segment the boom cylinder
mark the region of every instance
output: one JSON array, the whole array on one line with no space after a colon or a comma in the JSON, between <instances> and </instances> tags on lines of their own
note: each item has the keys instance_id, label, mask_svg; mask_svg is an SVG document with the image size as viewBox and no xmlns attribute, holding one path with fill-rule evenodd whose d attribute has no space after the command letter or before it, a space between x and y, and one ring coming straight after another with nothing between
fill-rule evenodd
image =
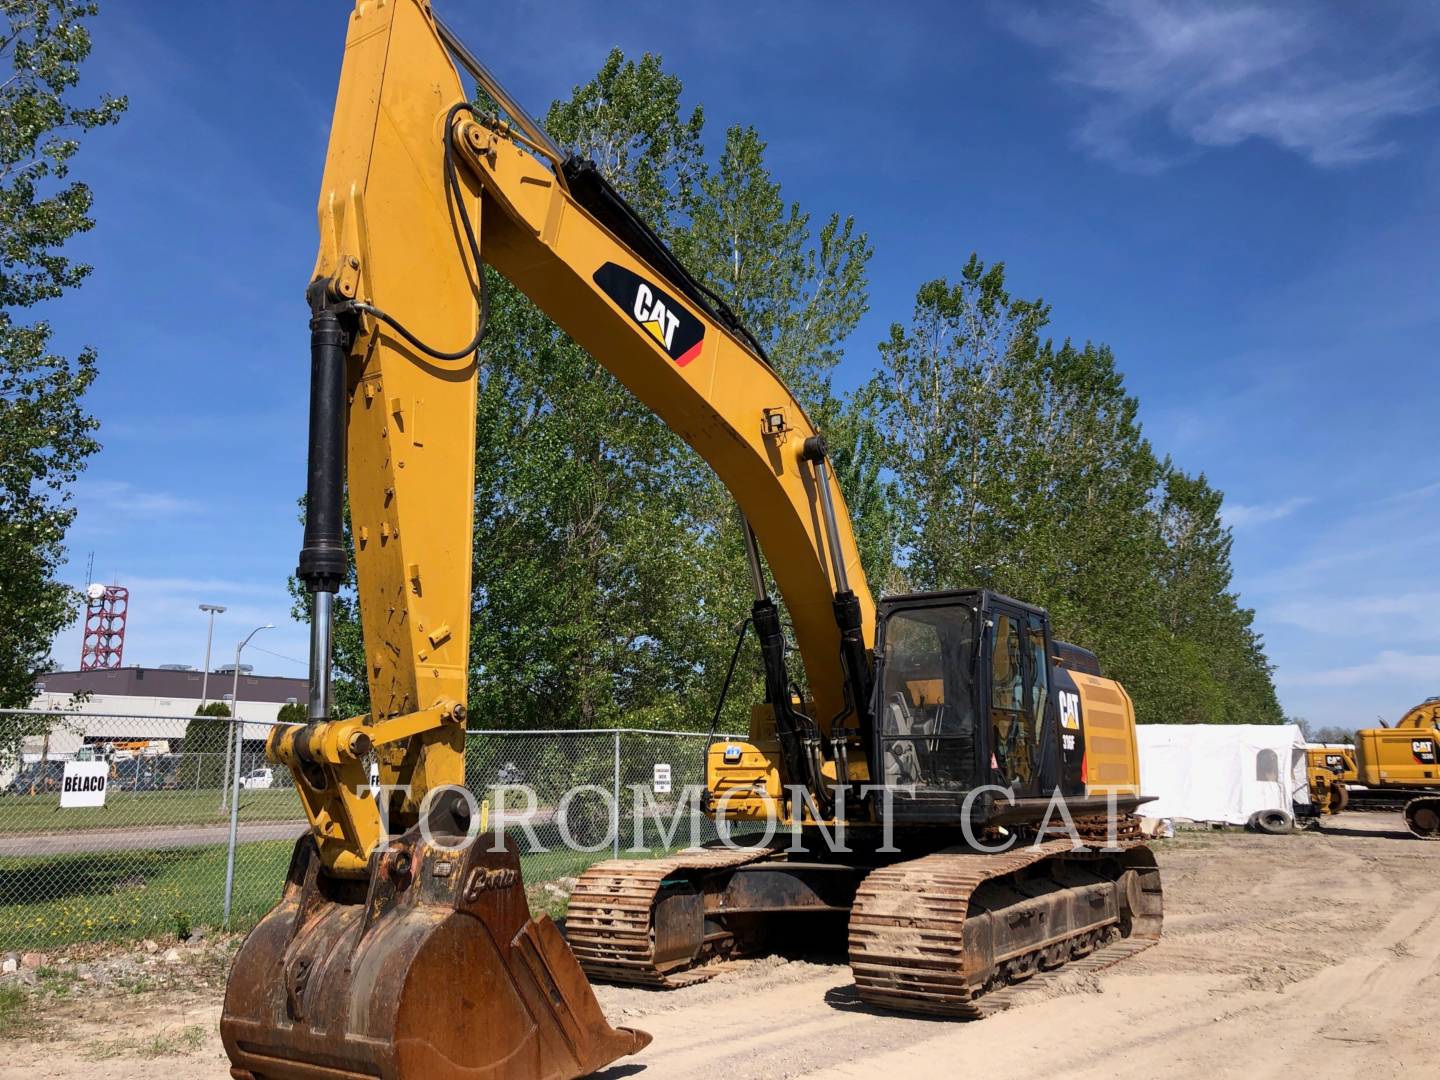
<instances>
[{"instance_id":1,"label":"boom cylinder","mask_svg":"<svg viewBox=\"0 0 1440 1080\"><path fill-rule=\"evenodd\" d=\"M343 533L343 488L345 457L348 336L337 313L316 300L323 295L323 286L312 290L311 349L311 378L306 515L303 544L296 574L312 594L308 711L311 721L329 718L332 651L333 596L346 576L347 562Z\"/></svg>"},{"instance_id":2,"label":"boom cylinder","mask_svg":"<svg viewBox=\"0 0 1440 1080\"><path fill-rule=\"evenodd\" d=\"M834 591L837 595L850 592L848 576L840 543L837 517L830 488L828 461L828 447L823 437L817 435L806 439L803 449L804 457L813 463L818 496L820 503L833 572Z\"/></svg>"},{"instance_id":3,"label":"boom cylinder","mask_svg":"<svg viewBox=\"0 0 1440 1080\"><path fill-rule=\"evenodd\" d=\"M761 656L764 675L766 701L771 706L788 783L801 782L813 790L812 770L808 766L804 741L807 734L800 729L799 719L791 702L791 693L786 669L784 634L778 610L772 599L756 599L752 607L752 619Z\"/></svg>"},{"instance_id":4,"label":"boom cylinder","mask_svg":"<svg viewBox=\"0 0 1440 1080\"><path fill-rule=\"evenodd\" d=\"M823 437L818 435L806 439L802 455L813 464L818 497L830 552L834 587L833 609L841 640L841 662L845 673L848 703L867 746L871 744L872 718L870 712L872 673L863 634L861 605L857 596L850 587L840 544L838 522L830 486L828 448Z\"/></svg>"},{"instance_id":5,"label":"boom cylinder","mask_svg":"<svg viewBox=\"0 0 1440 1080\"><path fill-rule=\"evenodd\" d=\"M331 681L333 637L333 605L334 593L322 590L312 593L311 633L310 638L310 679L308 689L308 704L307 715L311 721L328 719L331 711Z\"/></svg>"},{"instance_id":6,"label":"boom cylinder","mask_svg":"<svg viewBox=\"0 0 1440 1080\"><path fill-rule=\"evenodd\" d=\"M768 597L755 536L747 518L742 513L741 518L746 548L747 564L749 569L755 602L767 601Z\"/></svg>"}]
</instances>

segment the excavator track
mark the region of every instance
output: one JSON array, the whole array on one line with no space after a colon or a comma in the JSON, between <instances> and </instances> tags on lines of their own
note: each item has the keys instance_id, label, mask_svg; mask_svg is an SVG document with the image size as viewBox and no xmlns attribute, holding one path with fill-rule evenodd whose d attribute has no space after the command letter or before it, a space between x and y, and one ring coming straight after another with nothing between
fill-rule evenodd
<instances>
[{"instance_id":1,"label":"excavator track","mask_svg":"<svg viewBox=\"0 0 1440 1080\"><path fill-rule=\"evenodd\" d=\"M1353 788L1349 790L1348 809L1353 811L1401 813L1407 829L1414 837L1424 840L1440 840L1440 794L1413 788Z\"/></svg>"},{"instance_id":2,"label":"excavator track","mask_svg":"<svg viewBox=\"0 0 1440 1080\"><path fill-rule=\"evenodd\" d=\"M1440 796L1423 796L1409 800L1405 805L1403 811L1405 822L1411 834L1420 839L1430 841L1440 841Z\"/></svg>"},{"instance_id":3,"label":"excavator track","mask_svg":"<svg viewBox=\"0 0 1440 1080\"><path fill-rule=\"evenodd\" d=\"M594 865L581 876L570 898L565 925L568 942L588 977L606 982L671 989L707 980L718 971L695 966L725 955L734 939L724 931L706 933L698 954L670 955L663 925L657 930L657 913L662 891L673 882L735 868L775 856L774 848L712 848L687 851L661 859L610 860Z\"/></svg>"},{"instance_id":4,"label":"excavator track","mask_svg":"<svg viewBox=\"0 0 1440 1080\"><path fill-rule=\"evenodd\" d=\"M850 960L860 998L868 1004L896 1011L978 1019L1013 1005L1030 988L1044 983L1059 970L1095 971L1138 953L1158 941L1163 915L1162 889L1152 853L1142 843L1121 841L1119 852L1076 852L1068 840L1057 840L997 855L954 848L873 871L860 886L850 918Z\"/></svg>"}]
</instances>

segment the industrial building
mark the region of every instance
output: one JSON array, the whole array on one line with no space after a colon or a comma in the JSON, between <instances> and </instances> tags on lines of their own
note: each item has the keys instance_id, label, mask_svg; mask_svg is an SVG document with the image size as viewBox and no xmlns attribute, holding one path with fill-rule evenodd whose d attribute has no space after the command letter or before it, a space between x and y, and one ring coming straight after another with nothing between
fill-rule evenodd
<instances>
[{"instance_id":1,"label":"industrial building","mask_svg":"<svg viewBox=\"0 0 1440 1080\"><path fill-rule=\"evenodd\" d=\"M210 701L222 701L232 705L232 713L247 721L243 737L246 742L262 743L283 705L307 700L307 679L254 674L243 664L237 687L232 666L210 672L207 682L202 671L178 665L152 668L130 667L47 673L38 680L30 709L68 713L66 720L53 728L42 750L39 739L27 739L23 756L28 761L43 753L51 759L73 757L83 745L141 739L182 741L188 723L202 703L202 688ZM233 690L238 690L238 709L229 701Z\"/></svg>"}]
</instances>

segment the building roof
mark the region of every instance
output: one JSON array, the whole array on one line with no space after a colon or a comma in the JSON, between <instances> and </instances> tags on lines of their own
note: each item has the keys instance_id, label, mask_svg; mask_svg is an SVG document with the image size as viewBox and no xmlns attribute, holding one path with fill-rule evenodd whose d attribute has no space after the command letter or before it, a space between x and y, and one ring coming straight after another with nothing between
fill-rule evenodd
<instances>
[{"instance_id":1,"label":"building roof","mask_svg":"<svg viewBox=\"0 0 1440 1080\"><path fill-rule=\"evenodd\" d=\"M134 667L82 671L47 672L38 679L48 693L70 694L80 691L111 696L178 698L200 699L202 695L203 671ZM239 678L239 695L242 700L283 703L292 698L302 702L307 699L308 681L304 678L242 674ZM232 672L220 673L211 671L207 691L210 700L220 700L231 691L234 678Z\"/></svg>"}]
</instances>

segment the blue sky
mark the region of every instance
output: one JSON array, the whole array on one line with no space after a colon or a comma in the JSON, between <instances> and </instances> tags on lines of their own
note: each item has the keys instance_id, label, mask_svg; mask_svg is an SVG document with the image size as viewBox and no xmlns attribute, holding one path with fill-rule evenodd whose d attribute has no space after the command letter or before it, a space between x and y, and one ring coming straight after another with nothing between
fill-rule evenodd
<instances>
[{"instance_id":1,"label":"blue sky","mask_svg":"<svg viewBox=\"0 0 1440 1080\"><path fill-rule=\"evenodd\" d=\"M1112 344L1153 444L1226 491L1238 587L1265 632L1286 711L1326 724L1392 718L1440 686L1440 587L1431 571L1440 543L1440 469L1433 445L1440 385L1434 291L1440 276L1440 8L1397 3L1244 5L1215 1L1076 4L470 3L436 0L442 13L533 113L593 74L611 46L659 52L706 112L712 143L730 122L752 123L769 142L772 171L813 214L852 213L874 241L871 313L848 343L840 384L863 380L890 320L907 318L918 283L957 271L971 251L1007 263L1013 289L1051 302L1056 333ZM215 633L221 658L256 623L277 622L246 657L265 673L304 674L305 629L289 621L285 583L300 543L294 500L303 488L308 359L303 289L315 252L314 208L349 5L346 0L213 5L108 0L81 90L127 92L132 106L119 127L90 137L75 169L95 190L98 227L72 246L96 268L85 288L49 311L62 348L98 347L103 374L91 397L105 447L78 486L68 579L82 585L91 550L97 577L132 589L126 661L201 663L205 643L200 601L228 604ZM56 660L72 668L80 650L75 629L57 639Z\"/></svg>"}]
</instances>

